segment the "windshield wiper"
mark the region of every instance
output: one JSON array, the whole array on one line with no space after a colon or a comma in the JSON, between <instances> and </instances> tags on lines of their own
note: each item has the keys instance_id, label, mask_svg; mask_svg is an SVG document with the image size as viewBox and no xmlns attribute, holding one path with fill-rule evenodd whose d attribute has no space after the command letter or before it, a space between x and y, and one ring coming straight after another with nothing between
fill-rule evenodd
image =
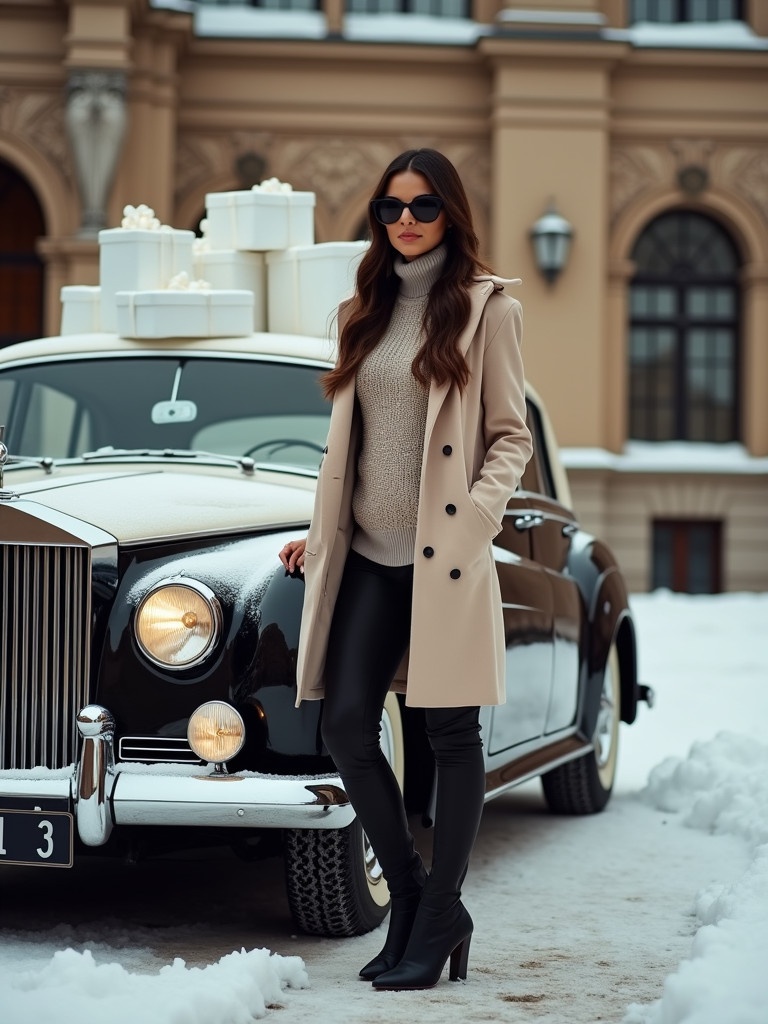
<instances>
[{"instance_id":1,"label":"windshield wiper","mask_svg":"<svg viewBox=\"0 0 768 1024\"><path fill-rule=\"evenodd\" d=\"M118 458L142 458L197 459L212 460L223 465L236 465L249 476L255 472L256 462L248 456L234 456L197 450L173 449L169 448L161 449L151 449L147 448L133 449L114 448L110 446L101 448L95 451L82 453L81 458L87 461L92 461L101 459L108 460Z\"/></svg>"},{"instance_id":2,"label":"windshield wiper","mask_svg":"<svg viewBox=\"0 0 768 1024\"><path fill-rule=\"evenodd\" d=\"M6 466L13 465L27 464L31 463L39 466L44 470L46 474L51 474L55 463L54 459L48 456L16 455L7 455Z\"/></svg>"}]
</instances>

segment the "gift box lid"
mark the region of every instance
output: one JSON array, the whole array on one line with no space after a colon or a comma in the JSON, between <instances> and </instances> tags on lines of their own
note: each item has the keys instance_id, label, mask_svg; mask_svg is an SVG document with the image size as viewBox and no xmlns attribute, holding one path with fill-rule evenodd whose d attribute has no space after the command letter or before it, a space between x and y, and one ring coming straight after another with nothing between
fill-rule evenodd
<instances>
[{"instance_id":1,"label":"gift box lid","mask_svg":"<svg viewBox=\"0 0 768 1024\"><path fill-rule=\"evenodd\" d=\"M366 241L339 241L335 242L318 243L311 245L290 247L283 250L270 251L266 253L266 260L268 264L274 264L295 261L295 260L306 261L325 259L342 258L352 259L356 256L361 255L369 248L370 243Z\"/></svg>"},{"instance_id":2,"label":"gift box lid","mask_svg":"<svg viewBox=\"0 0 768 1024\"><path fill-rule=\"evenodd\" d=\"M90 303L96 301L100 296L100 286L69 285L71 286L62 286L60 294L61 301L69 303L78 302Z\"/></svg>"},{"instance_id":3,"label":"gift box lid","mask_svg":"<svg viewBox=\"0 0 768 1024\"><path fill-rule=\"evenodd\" d=\"M293 205L314 207L316 198L314 192L293 191L289 192L272 192L256 190L240 190L211 193L205 195L205 203L207 208L213 208L218 206L245 205L263 205L282 206Z\"/></svg>"},{"instance_id":4,"label":"gift box lid","mask_svg":"<svg viewBox=\"0 0 768 1024\"><path fill-rule=\"evenodd\" d=\"M99 245L118 243L152 241L165 238L171 239L175 242L184 241L192 242L196 236L193 230L176 229L165 226L159 229L112 228L100 230L98 236Z\"/></svg>"},{"instance_id":5,"label":"gift box lid","mask_svg":"<svg viewBox=\"0 0 768 1024\"><path fill-rule=\"evenodd\" d=\"M229 306L236 305L254 306L254 291L242 289L224 290L210 289L212 290L168 290L122 291L116 293L116 302L118 306L128 306L132 302L136 305L163 307L178 305L203 307L209 305Z\"/></svg>"},{"instance_id":6,"label":"gift box lid","mask_svg":"<svg viewBox=\"0 0 768 1024\"><path fill-rule=\"evenodd\" d=\"M214 250L203 250L194 254L195 261L224 265L235 262L244 262L262 263L265 253L257 251L247 251L232 249L216 249Z\"/></svg>"}]
</instances>

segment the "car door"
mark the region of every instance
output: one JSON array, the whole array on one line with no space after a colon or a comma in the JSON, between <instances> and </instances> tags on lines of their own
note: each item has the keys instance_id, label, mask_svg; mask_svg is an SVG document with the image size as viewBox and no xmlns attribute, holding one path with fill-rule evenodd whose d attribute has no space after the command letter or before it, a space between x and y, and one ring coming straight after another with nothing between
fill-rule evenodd
<instances>
[{"instance_id":1,"label":"car door","mask_svg":"<svg viewBox=\"0 0 768 1024\"><path fill-rule=\"evenodd\" d=\"M579 690L580 648L585 611L580 590L568 571L572 544L579 527L574 513L555 498L553 474L548 466L540 415L534 402L529 401L528 422L537 445L538 457L534 472L528 473L523 482L526 489L519 498L526 511L526 532L531 544L531 560L545 572L551 590L553 605L553 666L550 702L546 716L545 733L550 734L566 728L575 722Z\"/></svg>"},{"instance_id":2,"label":"car door","mask_svg":"<svg viewBox=\"0 0 768 1024\"><path fill-rule=\"evenodd\" d=\"M502 532L495 539L493 548L501 593L506 645L506 704L492 709L490 731L487 746L489 755L499 754L517 745L537 740L543 735L551 702L553 651L554 606L550 580L542 567L536 564L533 552L531 523L534 513L526 491L520 491L510 499L505 513ZM536 478L538 453L535 449L523 482Z\"/></svg>"}]
</instances>

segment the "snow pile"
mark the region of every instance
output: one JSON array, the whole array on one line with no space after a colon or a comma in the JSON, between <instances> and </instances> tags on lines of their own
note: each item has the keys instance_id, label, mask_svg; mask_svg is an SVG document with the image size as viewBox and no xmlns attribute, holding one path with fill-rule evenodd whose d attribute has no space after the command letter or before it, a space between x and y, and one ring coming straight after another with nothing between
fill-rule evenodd
<instances>
[{"instance_id":1,"label":"snow pile","mask_svg":"<svg viewBox=\"0 0 768 1024\"><path fill-rule=\"evenodd\" d=\"M684 813L684 824L704 831L736 835L747 841L755 856L743 878L732 886L711 886L696 897L695 914L701 926L694 940L691 956L665 983L662 999L648 1007L631 1005L623 1024L765 1024L768 1004L768 800L768 745L733 733L720 733L712 741L694 743L687 759L668 758L652 771L644 795L661 811Z\"/></svg>"},{"instance_id":2,"label":"snow pile","mask_svg":"<svg viewBox=\"0 0 768 1024\"><path fill-rule=\"evenodd\" d=\"M283 957L262 949L230 953L214 964L201 968L188 968L180 957L154 974L131 973L118 963L97 963L91 950L77 951L70 948L55 953L50 961L26 970L8 960L0 961L0 1018L4 1024L26 1024L30 1021L76 1020L79 1024L134 1024L138 1019L144 1024L248 1024L283 1004L283 988L307 988L309 980L300 957Z\"/></svg>"},{"instance_id":3,"label":"snow pile","mask_svg":"<svg viewBox=\"0 0 768 1024\"><path fill-rule=\"evenodd\" d=\"M740 593L695 596L662 590L630 596L638 634L639 679L655 688L658 703L650 714L642 707L634 725L622 729L619 758L619 788L633 793L645 787L651 771L666 757L686 758L693 742L709 739L723 729L764 742L768 733L768 644L764 643L768 617L768 593Z\"/></svg>"}]
</instances>

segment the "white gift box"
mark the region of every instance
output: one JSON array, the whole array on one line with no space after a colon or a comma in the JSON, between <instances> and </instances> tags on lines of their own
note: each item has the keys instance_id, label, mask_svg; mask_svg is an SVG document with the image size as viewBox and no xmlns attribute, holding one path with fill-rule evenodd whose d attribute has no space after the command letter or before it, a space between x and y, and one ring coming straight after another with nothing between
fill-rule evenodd
<instances>
[{"instance_id":1,"label":"white gift box","mask_svg":"<svg viewBox=\"0 0 768 1024\"><path fill-rule=\"evenodd\" d=\"M250 190L206 194L207 237L213 250L230 249L249 251L262 251L279 250L294 246L312 245L314 238L314 216L315 196L314 192L271 192Z\"/></svg>"},{"instance_id":2,"label":"white gift box","mask_svg":"<svg viewBox=\"0 0 768 1024\"><path fill-rule=\"evenodd\" d=\"M266 275L264 254L255 252L229 251L203 251L193 256L194 277L209 283L213 289L230 290L251 290L254 294L253 321L252 330L257 331L266 331Z\"/></svg>"},{"instance_id":3,"label":"white gift box","mask_svg":"<svg viewBox=\"0 0 768 1024\"><path fill-rule=\"evenodd\" d=\"M102 330L115 331L117 325L115 299L117 292L142 291L165 288L175 275L184 271L192 278L192 243L195 237L194 232L163 227L157 230L116 228L99 231L100 257L101 312Z\"/></svg>"},{"instance_id":4,"label":"white gift box","mask_svg":"<svg viewBox=\"0 0 768 1024\"><path fill-rule=\"evenodd\" d=\"M266 257L267 269L267 288L268 328L270 332L303 334L318 337L327 337L331 331L333 316L339 303L353 293L358 264L369 243L364 241L320 243L312 246L291 248L283 252L268 253Z\"/></svg>"},{"instance_id":5,"label":"white gift box","mask_svg":"<svg viewBox=\"0 0 768 1024\"><path fill-rule=\"evenodd\" d=\"M68 335L90 333L96 333L101 332L100 288L96 286L63 286L61 290L62 314L60 335Z\"/></svg>"},{"instance_id":6,"label":"white gift box","mask_svg":"<svg viewBox=\"0 0 768 1024\"><path fill-rule=\"evenodd\" d=\"M248 290L184 291L150 291L119 292L116 297L117 332L121 337L137 339L146 338L193 338L247 336L253 332L253 292Z\"/></svg>"}]
</instances>

